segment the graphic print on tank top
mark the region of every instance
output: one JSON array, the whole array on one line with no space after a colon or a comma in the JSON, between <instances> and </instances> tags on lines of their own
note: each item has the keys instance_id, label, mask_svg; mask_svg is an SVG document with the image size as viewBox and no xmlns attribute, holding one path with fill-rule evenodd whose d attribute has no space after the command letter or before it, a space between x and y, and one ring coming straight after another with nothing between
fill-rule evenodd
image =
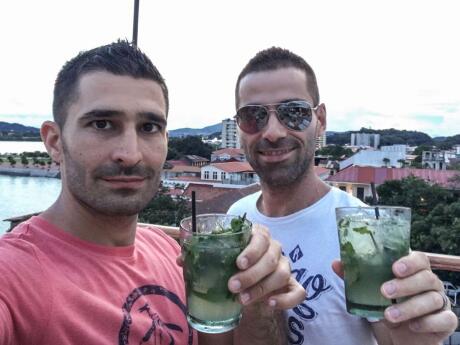
<instances>
[{"instance_id":1,"label":"graphic print on tank top","mask_svg":"<svg viewBox=\"0 0 460 345\"><path fill-rule=\"evenodd\" d=\"M307 296L304 301L299 304L291 310L290 310L287 322L288 324L288 336L289 344L296 345L300 345L304 343L304 338L303 331L307 322L313 322L319 314L315 307L313 302L317 301L324 297L324 295L332 291L333 287L328 283L326 279L322 274L309 271L306 267L302 267L302 264L309 264L306 262L299 265L299 261L305 256L299 244L297 244L288 254L292 266L291 273L307 292Z\"/></svg>"}]
</instances>

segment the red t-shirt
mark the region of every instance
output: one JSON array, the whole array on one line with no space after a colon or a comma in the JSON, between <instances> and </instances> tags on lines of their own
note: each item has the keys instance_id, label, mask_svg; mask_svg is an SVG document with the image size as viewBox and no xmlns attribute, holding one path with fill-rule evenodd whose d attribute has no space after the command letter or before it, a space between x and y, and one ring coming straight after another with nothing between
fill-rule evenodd
<instances>
[{"instance_id":1,"label":"red t-shirt","mask_svg":"<svg viewBox=\"0 0 460 345\"><path fill-rule=\"evenodd\" d=\"M108 247L86 242L58 228L40 217L34 217L0 238L0 344L44 345L55 344L63 345L144 344L196 344L196 334L186 322L185 291L182 272L175 261L180 249L176 242L159 230L137 229L135 245L123 247Z\"/></svg>"}]
</instances>

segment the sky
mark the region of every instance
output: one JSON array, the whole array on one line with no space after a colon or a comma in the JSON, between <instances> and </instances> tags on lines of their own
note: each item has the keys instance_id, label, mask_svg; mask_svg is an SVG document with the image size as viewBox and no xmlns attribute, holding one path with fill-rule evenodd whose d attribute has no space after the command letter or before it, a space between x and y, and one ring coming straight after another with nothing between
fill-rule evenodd
<instances>
[{"instance_id":1,"label":"sky","mask_svg":"<svg viewBox=\"0 0 460 345\"><path fill-rule=\"evenodd\" d=\"M391 128L422 131L432 136L460 135L460 2L456 0L387 0L383 1L363 0L228 0L140 0L138 45L152 60L166 80L170 95L169 130L185 127L198 128L215 124L234 115L234 86L240 70L258 51L273 46L286 48L302 56L315 70L322 100L327 106L329 131L357 130L363 127L377 129ZM79 52L123 38L132 39L133 0L25 0L21 1L0 1L0 34L2 46L0 53L0 121L16 122L37 127L45 120L51 119L52 90L55 78L62 65Z\"/></svg>"}]
</instances>

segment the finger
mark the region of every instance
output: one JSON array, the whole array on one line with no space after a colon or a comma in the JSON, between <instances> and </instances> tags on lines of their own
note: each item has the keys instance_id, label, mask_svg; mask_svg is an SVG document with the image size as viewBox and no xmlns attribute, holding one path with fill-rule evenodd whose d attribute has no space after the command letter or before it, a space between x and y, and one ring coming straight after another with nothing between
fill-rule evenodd
<instances>
[{"instance_id":1,"label":"finger","mask_svg":"<svg viewBox=\"0 0 460 345\"><path fill-rule=\"evenodd\" d=\"M341 278L343 279L344 277L344 271L343 266L340 260L333 260L332 264L332 268L335 273Z\"/></svg>"},{"instance_id":2,"label":"finger","mask_svg":"<svg viewBox=\"0 0 460 345\"><path fill-rule=\"evenodd\" d=\"M269 232L267 228L259 224L254 224L252 229L252 233L250 241L248 245L240 254L237 259L236 263L239 269L243 270L246 269L255 263L258 262L270 246L270 241L271 237Z\"/></svg>"},{"instance_id":3,"label":"finger","mask_svg":"<svg viewBox=\"0 0 460 345\"><path fill-rule=\"evenodd\" d=\"M431 314L417 319L410 322L409 326L412 331L420 333L437 333L450 335L448 334L452 333L456 329L458 324L458 320L456 316L452 311L447 310L435 314Z\"/></svg>"},{"instance_id":4,"label":"finger","mask_svg":"<svg viewBox=\"0 0 460 345\"><path fill-rule=\"evenodd\" d=\"M384 283L381 288L381 292L386 298L391 299L403 297L411 296L432 290L443 291L443 287L442 283L437 276L430 270L425 269L405 278L397 279L392 280Z\"/></svg>"},{"instance_id":5,"label":"finger","mask_svg":"<svg viewBox=\"0 0 460 345\"><path fill-rule=\"evenodd\" d=\"M272 274L278 267L281 255L281 245L276 241L271 240L269 248L257 262L245 270L239 272L230 278L229 285L229 289L233 292L238 292L249 289L270 274Z\"/></svg>"},{"instance_id":6,"label":"finger","mask_svg":"<svg viewBox=\"0 0 460 345\"><path fill-rule=\"evenodd\" d=\"M436 291L430 291L415 296L401 303L399 303L387 308L384 313L386 319L391 322L402 322L410 319L414 319L425 315L439 311L444 306L444 301L441 294Z\"/></svg>"},{"instance_id":7,"label":"finger","mask_svg":"<svg viewBox=\"0 0 460 345\"><path fill-rule=\"evenodd\" d=\"M245 290L240 294L240 298L241 302L245 305L259 300L267 297L276 291L287 287L291 277L290 266L288 261L285 257L281 257L279 261L277 269L272 273L267 276L256 284L250 288Z\"/></svg>"},{"instance_id":8,"label":"finger","mask_svg":"<svg viewBox=\"0 0 460 345\"><path fill-rule=\"evenodd\" d=\"M184 265L184 259L182 254L176 257L176 264L181 267L185 266Z\"/></svg>"},{"instance_id":9,"label":"finger","mask_svg":"<svg viewBox=\"0 0 460 345\"><path fill-rule=\"evenodd\" d=\"M431 270L430 265L429 259L424 253L416 251L412 251L409 255L403 257L398 260L393 264L392 269L396 277L406 277L423 270Z\"/></svg>"},{"instance_id":10,"label":"finger","mask_svg":"<svg viewBox=\"0 0 460 345\"><path fill-rule=\"evenodd\" d=\"M287 289L284 289L272 295L268 300L268 305L274 308L279 309L289 309L294 307L304 301L306 297L306 292L304 288L292 277L290 277Z\"/></svg>"}]
</instances>

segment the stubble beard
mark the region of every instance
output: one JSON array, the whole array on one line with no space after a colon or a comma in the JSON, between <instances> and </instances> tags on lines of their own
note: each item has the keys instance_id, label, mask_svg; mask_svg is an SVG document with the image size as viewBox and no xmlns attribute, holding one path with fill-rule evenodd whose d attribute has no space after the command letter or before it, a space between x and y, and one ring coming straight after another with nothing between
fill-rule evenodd
<instances>
[{"instance_id":1,"label":"stubble beard","mask_svg":"<svg viewBox=\"0 0 460 345\"><path fill-rule=\"evenodd\" d=\"M295 186L307 175L309 167L312 163L314 156L314 150L310 149L315 146L313 140L313 147L311 142L307 143L307 148L302 154L302 150L298 150L297 154L294 160L290 162L284 162L268 164L266 163L261 163L256 157L261 154L257 152L257 144L253 151L246 150L247 159L259 177L262 184L275 189ZM301 146L296 145L296 149Z\"/></svg>"},{"instance_id":2,"label":"stubble beard","mask_svg":"<svg viewBox=\"0 0 460 345\"><path fill-rule=\"evenodd\" d=\"M128 168L128 174L124 168L116 164L101 166L95 169L89 177L84 166L74 159L63 144L65 159L65 182L68 189L71 194L76 201L91 211L106 216L133 216L138 214L141 210L145 208L158 190L160 182L160 173L149 168L141 167L134 167ZM145 185L142 190L124 189L109 189L99 183L101 176L115 176L120 174L131 175L140 175L145 177Z\"/></svg>"}]
</instances>

